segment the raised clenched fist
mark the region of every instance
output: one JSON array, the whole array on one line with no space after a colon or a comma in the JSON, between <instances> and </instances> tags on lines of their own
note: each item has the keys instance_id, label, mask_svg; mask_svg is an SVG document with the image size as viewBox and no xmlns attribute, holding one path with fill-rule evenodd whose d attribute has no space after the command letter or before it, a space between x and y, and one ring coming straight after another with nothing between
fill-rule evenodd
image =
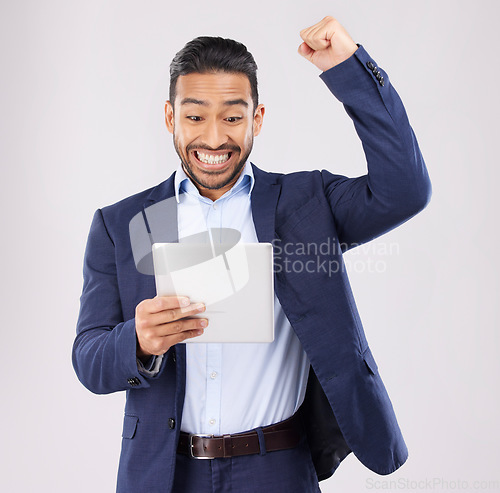
<instances>
[{"instance_id":1,"label":"raised clenched fist","mask_svg":"<svg viewBox=\"0 0 500 493\"><path fill-rule=\"evenodd\" d=\"M339 64L349 58L358 48L356 44L338 21L331 16L327 16L316 24L301 31L300 35L304 42L300 45L298 50L300 54L309 60L321 70L325 71Z\"/></svg>"}]
</instances>

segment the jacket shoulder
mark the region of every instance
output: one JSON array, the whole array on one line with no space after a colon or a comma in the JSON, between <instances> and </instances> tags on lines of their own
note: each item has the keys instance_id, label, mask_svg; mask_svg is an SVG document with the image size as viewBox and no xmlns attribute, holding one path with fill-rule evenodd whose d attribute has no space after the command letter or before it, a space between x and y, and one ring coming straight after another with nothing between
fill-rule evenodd
<instances>
[{"instance_id":1,"label":"jacket shoulder","mask_svg":"<svg viewBox=\"0 0 500 493\"><path fill-rule=\"evenodd\" d=\"M311 185L320 183L322 180L321 176L322 172L318 170L300 171L295 171L287 173L265 171L259 168L254 165L254 174L257 181L261 180L270 183L275 183L284 186L293 186L306 187Z\"/></svg>"},{"instance_id":2,"label":"jacket shoulder","mask_svg":"<svg viewBox=\"0 0 500 493\"><path fill-rule=\"evenodd\" d=\"M356 179L346 177L346 176L335 174L325 169L319 170L295 171L287 173L267 172L257 168L254 172L257 181L266 182L270 184L280 184L282 191L286 196L290 192L298 198L300 197L302 201L315 195L322 193L328 197L331 191L341 184L347 181L358 181L360 177Z\"/></svg>"},{"instance_id":3,"label":"jacket shoulder","mask_svg":"<svg viewBox=\"0 0 500 493\"><path fill-rule=\"evenodd\" d=\"M125 209L134 208L138 206L142 206L149 196L154 189L161 185L160 184L141 191L127 197L123 198L116 202L102 207L101 210L107 214L111 214L117 211Z\"/></svg>"},{"instance_id":4,"label":"jacket shoulder","mask_svg":"<svg viewBox=\"0 0 500 493\"><path fill-rule=\"evenodd\" d=\"M154 186L124 198L112 204L105 206L100 209L102 213L105 223L120 224L125 221L128 224L132 217L141 212L150 203L167 197L173 181L173 174L168 179Z\"/></svg>"}]
</instances>

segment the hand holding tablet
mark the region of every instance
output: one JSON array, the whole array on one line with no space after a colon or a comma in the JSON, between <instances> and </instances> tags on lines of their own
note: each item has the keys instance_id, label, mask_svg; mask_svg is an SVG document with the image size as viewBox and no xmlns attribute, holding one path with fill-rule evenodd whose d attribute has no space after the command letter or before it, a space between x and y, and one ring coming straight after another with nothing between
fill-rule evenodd
<instances>
[{"instance_id":1,"label":"hand holding tablet","mask_svg":"<svg viewBox=\"0 0 500 493\"><path fill-rule=\"evenodd\" d=\"M137 357L142 358L154 355L162 355L172 346L189 338L200 336L208 323L207 318L193 317L205 311L205 305L201 303L191 304L189 299L185 297L167 296L144 300L136 306L135 320L137 339Z\"/></svg>"}]
</instances>

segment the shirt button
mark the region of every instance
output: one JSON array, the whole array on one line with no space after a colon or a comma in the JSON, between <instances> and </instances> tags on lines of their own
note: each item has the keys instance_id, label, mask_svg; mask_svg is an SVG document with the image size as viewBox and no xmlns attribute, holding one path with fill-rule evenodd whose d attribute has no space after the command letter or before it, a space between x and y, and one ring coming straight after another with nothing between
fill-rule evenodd
<instances>
[{"instance_id":1,"label":"shirt button","mask_svg":"<svg viewBox=\"0 0 500 493\"><path fill-rule=\"evenodd\" d=\"M213 426L214 424L215 426L216 420L214 419L210 419L209 422L209 424Z\"/></svg>"},{"instance_id":2,"label":"shirt button","mask_svg":"<svg viewBox=\"0 0 500 493\"><path fill-rule=\"evenodd\" d=\"M210 375L210 377L212 380L216 379L217 375L217 372L213 371Z\"/></svg>"},{"instance_id":3,"label":"shirt button","mask_svg":"<svg viewBox=\"0 0 500 493\"><path fill-rule=\"evenodd\" d=\"M217 205L215 202L212 207L213 207L214 210L217 210Z\"/></svg>"}]
</instances>

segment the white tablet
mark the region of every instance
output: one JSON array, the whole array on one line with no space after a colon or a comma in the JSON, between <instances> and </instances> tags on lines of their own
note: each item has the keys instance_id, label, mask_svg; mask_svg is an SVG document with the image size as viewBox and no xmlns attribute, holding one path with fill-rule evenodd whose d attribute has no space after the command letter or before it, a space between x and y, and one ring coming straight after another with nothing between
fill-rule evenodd
<instances>
[{"instance_id":1,"label":"white tablet","mask_svg":"<svg viewBox=\"0 0 500 493\"><path fill-rule=\"evenodd\" d=\"M199 315L200 318L207 318L209 322L203 335L191 339L187 339L185 343L257 343L268 343L274 341L274 296L273 273L273 249L270 243L238 243L225 244L201 243L155 243L152 250L157 294L161 296L188 296L192 303L203 302L206 306L206 311Z\"/></svg>"}]
</instances>

